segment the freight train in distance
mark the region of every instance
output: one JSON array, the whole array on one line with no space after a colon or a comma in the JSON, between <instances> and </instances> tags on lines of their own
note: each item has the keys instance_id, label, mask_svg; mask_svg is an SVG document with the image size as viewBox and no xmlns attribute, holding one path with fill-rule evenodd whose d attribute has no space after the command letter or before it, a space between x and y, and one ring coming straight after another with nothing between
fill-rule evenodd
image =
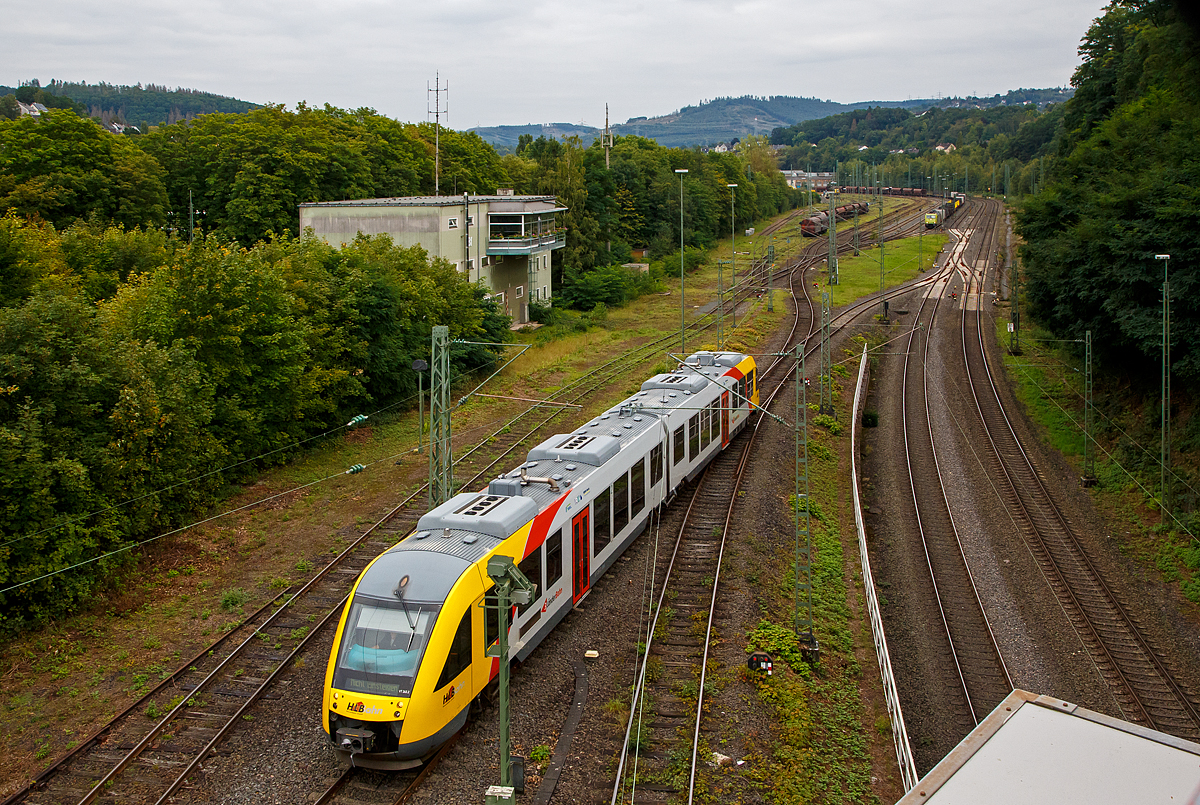
<instances>
[{"instance_id":1,"label":"freight train in distance","mask_svg":"<svg viewBox=\"0 0 1200 805\"><path fill-rule=\"evenodd\" d=\"M493 584L486 571L489 557L509 556L538 590L528 605L514 607L509 634L510 656L523 661L563 618L586 597L596 581L646 527L652 510L666 502L678 487L698 474L747 422L758 403L755 360L745 353L698 352L688 357L678 369L646 379L638 392L573 432L554 435L530 451L524 463L490 482L484 491L460 493L421 517L415 531L373 560L355 582L337 628L325 675L322 716L324 730L344 763L375 769L402 769L418 766L466 724L469 706L498 674L500 659L486 654L499 637L499 613L482 605Z\"/></svg>"},{"instance_id":2,"label":"freight train in distance","mask_svg":"<svg viewBox=\"0 0 1200 805\"><path fill-rule=\"evenodd\" d=\"M800 228L802 235L809 236L818 236L827 232L829 225L829 214L825 212L820 212L801 221ZM843 221L857 214L866 214L870 208L868 202L856 202L839 206L834 209L835 226L837 221Z\"/></svg>"},{"instance_id":3,"label":"freight train in distance","mask_svg":"<svg viewBox=\"0 0 1200 805\"><path fill-rule=\"evenodd\" d=\"M945 201L936 208L925 213L925 228L934 228L939 226L949 219L951 215L965 203L966 198L965 194L959 193L953 193L950 198Z\"/></svg>"}]
</instances>

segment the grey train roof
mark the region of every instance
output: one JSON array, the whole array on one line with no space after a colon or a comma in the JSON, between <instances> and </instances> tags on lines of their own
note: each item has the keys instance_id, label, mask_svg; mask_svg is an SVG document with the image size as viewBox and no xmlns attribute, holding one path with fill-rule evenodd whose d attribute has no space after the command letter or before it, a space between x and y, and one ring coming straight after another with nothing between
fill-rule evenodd
<instances>
[{"instance_id":1,"label":"grey train roof","mask_svg":"<svg viewBox=\"0 0 1200 805\"><path fill-rule=\"evenodd\" d=\"M478 560L548 507L567 490L577 486L645 431L661 427L661 417L671 411L691 409L694 397L744 359L743 353L694 353L674 372L659 374L645 381L638 392L569 433L554 434L529 451L526 461L490 482L487 490L461 493L419 518L416 534L392 547L385 556L410 552L446 554L471 563ZM521 469L531 478L551 478L560 489L556 492L543 480L521 480Z\"/></svg>"}]
</instances>

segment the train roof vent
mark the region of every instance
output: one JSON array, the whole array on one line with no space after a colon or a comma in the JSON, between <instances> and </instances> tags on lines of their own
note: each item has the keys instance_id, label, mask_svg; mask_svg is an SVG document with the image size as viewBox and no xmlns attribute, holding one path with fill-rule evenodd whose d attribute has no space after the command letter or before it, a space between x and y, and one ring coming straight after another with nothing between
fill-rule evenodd
<instances>
[{"instance_id":1,"label":"train roof vent","mask_svg":"<svg viewBox=\"0 0 1200 805\"><path fill-rule=\"evenodd\" d=\"M539 510L537 502L527 496L516 496L510 497L496 494L460 493L420 518L416 528L436 533L449 529L475 532L499 539L505 539L534 518Z\"/></svg>"},{"instance_id":2,"label":"train roof vent","mask_svg":"<svg viewBox=\"0 0 1200 805\"><path fill-rule=\"evenodd\" d=\"M617 454L620 449L620 440L601 433L584 435L572 434L557 434L546 440L529 452L527 461L560 460L582 463L598 467Z\"/></svg>"},{"instance_id":3,"label":"train roof vent","mask_svg":"<svg viewBox=\"0 0 1200 805\"><path fill-rule=\"evenodd\" d=\"M646 391L658 389L663 389L689 391L699 391L710 382L706 378L692 372L682 374L661 374L644 381L640 388Z\"/></svg>"},{"instance_id":4,"label":"train roof vent","mask_svg":"<svg viewBox=\"0 0 1200 805\"><path fill-rule=\"evenodd\" d=\"M559 446L559 449L576 450L581 449L589 443L594 440L594 436L582 435L575 435Z\"/></svg>"},{"instance_id":5,"label":"train roof vent","mask_svg":"<svg viewBox=\"0 0 1200 805\"><path fill-rule=\"evenodd\" d=\"M494 509L498 504L502 502L505 498L501 496L492 494L480 495L456 511L455 514L460 514L466 517L477 517L486 514Z\"/></svg>"}]
</instances>

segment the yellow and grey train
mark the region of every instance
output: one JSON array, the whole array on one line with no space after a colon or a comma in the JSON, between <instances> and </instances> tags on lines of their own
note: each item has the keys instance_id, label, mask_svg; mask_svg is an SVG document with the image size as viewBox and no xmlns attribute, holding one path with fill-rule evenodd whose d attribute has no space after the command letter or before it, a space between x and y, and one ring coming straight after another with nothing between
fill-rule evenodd
<instances>
[{"instance_id":1,"label":"yellow and grey train","mask_svg":"<svg viewBox=\"0 0 1200 805\"><path fill-rule=\"evenodd\" d=\"M322 719L325 732L344 762L368 768L400 769L418 766L465 724L470 703L498 673L500 659L484 655L487 647L498 641L498 612L480 605L493 585L485 570L490 556L508 555L538 588L533 601L513 609L509 635L510 655L523 661L567 613L587 596L593 584L645 528L652 510L666 501L678 486L695 477L747 422L758 403L755 362L748 354L698 351L674 371L647 379L636 394L572 432L554 435L530 451L524 463L490 482L485 491L461 493L421 517L415 530L368 565L355 584L339 622L325 676Z\"/></svg>"}]
</instances>

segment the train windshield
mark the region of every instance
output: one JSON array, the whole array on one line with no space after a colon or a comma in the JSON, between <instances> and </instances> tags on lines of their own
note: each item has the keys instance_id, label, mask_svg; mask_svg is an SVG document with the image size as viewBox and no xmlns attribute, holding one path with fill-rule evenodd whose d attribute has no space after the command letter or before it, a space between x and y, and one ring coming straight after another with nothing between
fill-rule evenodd
<instances>
[{"instance_id":1,"label":"train windshield","mask_svg":"<svg viewBox=\"0 0 1200 805\"><path fill-rule=\"evenodd\" d=\"M409 695L426 641L435 621L438 607L434 604L401 601L387 602L374 599L356 599L347 619L333 682L334 688L378 695Z\"/></svg>"}]
</instances>

